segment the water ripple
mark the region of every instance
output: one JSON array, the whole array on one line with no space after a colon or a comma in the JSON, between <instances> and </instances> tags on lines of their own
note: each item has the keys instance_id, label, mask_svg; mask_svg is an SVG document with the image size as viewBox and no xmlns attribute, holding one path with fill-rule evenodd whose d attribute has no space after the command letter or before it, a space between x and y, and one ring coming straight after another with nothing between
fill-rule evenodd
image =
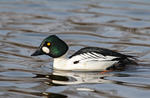
<instances>
[{"instance_id":1,"label":"water ripple","mask_svg":"<svg viewBox=\"0 0 150 98\"><path fill-rule=\"evenodd\" d=\"M37 98L41 97L52 98L86 98L103 98L107 97L120 98L141 98L139 97L149 98L150 94L149 90L150 88L150 78L149 74L150 56L150 19L149 14L150 16L150 2L147 0L142 1L138 0L131 1L131 0L124 1L120 0L61 0L63 1L55 0L36 0L36 2L33 0L1 0L0 3L0 70L0 97L23 98ZM30 56L40 44L44 38L52 34L56 34L65 41L70 46L69 56L82 47L93 46L108 48L122 53L136 56L139 65L130 65L125 69L121 71L118 71L102 74L98 72L68 72L52 70L52 65L53 59L46 56L42 56L34 58Z\"/></svg>"}]
</instances>

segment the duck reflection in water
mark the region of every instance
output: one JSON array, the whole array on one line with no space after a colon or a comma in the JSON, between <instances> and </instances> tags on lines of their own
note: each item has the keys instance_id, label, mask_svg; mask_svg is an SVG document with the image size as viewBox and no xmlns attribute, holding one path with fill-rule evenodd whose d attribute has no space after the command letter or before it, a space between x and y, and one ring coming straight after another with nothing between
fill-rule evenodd
<instances>
[{"instance_id":1,"label":"duck reflection in water","mask_svg":"<svg viewBox=\"0 0 150 98\"><path fill-rule=\"evenodd\" d=\"M53 71L52 75L49 75L46 77L51 79L51 83L54 85L68 85L77 84L81 84L85 83L83 84L92 83L111 83L113 82L104 78L106 77L113 76L113 74L112 73L108 73L102 74L99 72L79 72L67 71L53 70Z\"/></svg>"}]
</instances>

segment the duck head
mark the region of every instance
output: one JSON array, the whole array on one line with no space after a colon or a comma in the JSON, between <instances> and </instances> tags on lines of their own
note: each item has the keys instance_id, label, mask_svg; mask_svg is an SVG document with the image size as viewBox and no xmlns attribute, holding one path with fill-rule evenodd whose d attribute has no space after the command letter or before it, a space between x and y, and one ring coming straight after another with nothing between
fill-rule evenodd
<instances>
[{"instance_id":1,"label":"duck head","mask_svg":"<svg viewBox=\"0 0 150 98\"><path fill-rule=\"evenodd\" d=\"M65 42L55 35L51 35L49 36L43 40L41 44L38 48L31 56L46 55L48 55L54 58L56 58L60 57L65 54L68 50L68 46Z\"/></svg>"}]
</instances>

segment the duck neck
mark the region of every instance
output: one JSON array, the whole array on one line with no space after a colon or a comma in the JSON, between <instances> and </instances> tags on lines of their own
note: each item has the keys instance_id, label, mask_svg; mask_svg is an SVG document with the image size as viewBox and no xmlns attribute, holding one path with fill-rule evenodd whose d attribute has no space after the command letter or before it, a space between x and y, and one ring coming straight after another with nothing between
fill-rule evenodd
<instances>
[{"instance_id":1,"label":"duck neck","mask_svg":"<svg viewBox=\"0 0 150 98\"><path fill-rule=\"evenodd\" d=\"M68 59L67 58L67 53L66 53L60 57L56 58L54 58L54 60L53 65L54 69L62 69L66 64Z\"/></svg>"}]
</instances>

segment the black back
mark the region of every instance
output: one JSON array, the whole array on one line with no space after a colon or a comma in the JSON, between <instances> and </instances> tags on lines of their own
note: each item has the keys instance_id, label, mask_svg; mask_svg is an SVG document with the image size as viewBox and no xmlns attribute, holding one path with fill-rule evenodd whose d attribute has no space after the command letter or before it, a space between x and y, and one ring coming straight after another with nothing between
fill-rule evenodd
<instances>
[{"instance_id":1,"label":"black back","mask_svg":"<svg viewBox=\"0 0 150 98\"><path fill-rule=\"evenodd\" d=\"M74 56L79 55L84 53L88 53L89 51L89 53L94 52L100 54L104 56L112 56L119 57L121 59L126 59L127 57L131 57L131 58L135 56L126 55L113 51L108 49L96 47L84 47L86 48L81 48L80 50L76 52L71 56L68 58L72 58Z\"/></svg>"}]
</instances>

